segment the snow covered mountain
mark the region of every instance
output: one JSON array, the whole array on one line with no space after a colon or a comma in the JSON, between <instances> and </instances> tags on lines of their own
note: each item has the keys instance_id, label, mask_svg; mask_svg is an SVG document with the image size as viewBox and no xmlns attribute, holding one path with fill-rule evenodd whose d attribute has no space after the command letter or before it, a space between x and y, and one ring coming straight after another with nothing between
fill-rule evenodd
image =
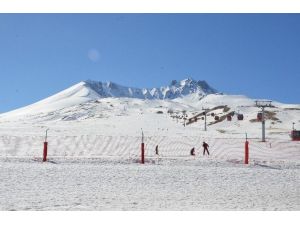
<instances>
[{"instance_id":1,"label":"snow covered mountain","mask_svg":"<svg viewBox=\"0 0 300 225\"><path fill-rule=\"evenodd\" d=\"M201 80L197 81L191 78L180 81L173 80L170 85L164 87L156 88L139 88L125 87L112 82L98 82L89 80L84 82L84 85L89 88L96 92L101 97L123 97L143 99L173 99L195 93L200 96L208 94L216 93L217 91L213 88L209 86L206 82Z\"/></svg>"},{"instance_id":2,"label":"snow covered mountain","mask_svg":"<svg viewBox=\"0 0 300 225\"><path fill-rule=\"evenodd\" d=\"M215 89L211 87L204 81L197 81L189 78L181 81L173 80L169 86L157 88L135 88L122 86L112 82L84 81L78 83L52 96L30 105L4 114L0 114L0 118L7 115L12 116L17 116L27 114L35 114L41 112L50 112L95 100L112 97L117 98L127 98L155 100L170 100L191 95L196 96L197 98L205 96L208 94L217 93Z\"/></svg>"},{"instance_id":3,"label":"snow covered mountain","mask_svg":"<svg viewBox=\"0 0 300 225\"><path fill-rule=\"evenodd\" d=\"M260 134L259 125L256 120L256 116L260 109L255 106L255 100L241 95L232 95L220 94L204 81L196 81L190 78L180 81L172 81L170 85L164 87L144 89L126 87L110 82L101 82L89 81L81 82L63 91L38 102L16 110L2 114L0 114L0 120L1 126L13 127L13 133L15 127L22 126L31 127L36 124L42 124L53 127L53 123L65 126L67 121L69 122L68 127L74 125L82 127L82 124L87 123L85 127L89 132L92 124L100 123L103 129L98 129L97 132L106 135L119 133L119 135L138 132L141 127L148 127L153 131L159 127L163 129L173 129L176 134L182 133L182 126L185 122L189 128L185 129L184 135L189 132L192 136L198 130L199 126L203 126L203 108L210 108L210 115L207 119L208 125L213 131L220 130L225 133L237 133L242 129L253 132L257 137ZM298 123L300 116L300 104L284 104L273 101L273 108L268 109L269 129L272 134L279 134L283 132L288 132L293 122ZM226 116L230 113L231 115L244 114L244 120L239 122L236 118L231 122L226 121ZM176 124L170 120L176 120ZM217 121L215 115L219 118ZM80 128L82 132L85 129ZM7 128L4 132L8 132Z\"/></svg>"}]
</instances>

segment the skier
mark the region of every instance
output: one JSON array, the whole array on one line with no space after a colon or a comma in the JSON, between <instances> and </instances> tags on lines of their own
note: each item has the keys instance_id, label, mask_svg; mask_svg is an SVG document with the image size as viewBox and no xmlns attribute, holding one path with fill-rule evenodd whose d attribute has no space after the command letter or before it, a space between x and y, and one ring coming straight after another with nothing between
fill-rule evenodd
<instances>
[{"instance_id":1,"label":"skier","mask_svg":"<svg viewBox=\"0 0 300 225\"><path fill-rule=\"evenodd\" d=\"M159 155L158 150L158 145L156 145L155 152L156 155Z\"/></svg>"},{"instance_id":2,"label":"skier","mask_svg":"<svg viewBox=\"0 0 300 225\"><path fill-rule=\"evenodd\" d=\"M209 145L205 142L204 141L202 147L203 145L203 155L205 155L205 152L206 150L209 156L209 152L208 149Z\"/></svg>"},{"instance_id":3,"label":"skier","mask_svg":"<svg viewBox=\"0 0 300 225\"><path fill-rule=\"evenodd\" d=\"M195 148L193 147L190 152L190 155L195 156Z\"/></svg>"}]
</instances>

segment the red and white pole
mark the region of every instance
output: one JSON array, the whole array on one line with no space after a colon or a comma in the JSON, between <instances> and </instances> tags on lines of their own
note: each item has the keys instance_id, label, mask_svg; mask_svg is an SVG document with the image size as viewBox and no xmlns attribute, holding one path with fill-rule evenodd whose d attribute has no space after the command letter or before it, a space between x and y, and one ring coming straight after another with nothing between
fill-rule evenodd
<instances>
[{"instance_id":1,"label":"red and white pole","mask_svg":"<svg viewBox=\"0 0 300 225\"><path fill-rule=\"evenodd\" d=\"M144 147L144 143L141 143L141 164L144 164L144 152L145 154Z\"/></svg>"},{"instance_id":2,"label":"red and white pole","mask_svg":"<svg viewBox=\"0 0 300 225\"><path fill-rule=\"evenodd\" d=\"M43 162L46 162L47 160L47 150L48 142L44 142L44 146L43 155Z\"/></svg>"},{"instance_id":3,"label":"red and white pole","mask_svg":"<svg viewBox=\"0 0 300 225\"><path fill-rule=\"evenodd\" d=\"M142 136L141 151L141 164L144 164L144 155L145 151L144 146L144 136L143 131L141 128L142 132Z\"/></svg>"},{"instance_id":4,"label":"red and white pole","mask_svg":"<svg viewBox=\"0 0 300 225\"><path fill-rule=\"evenodd\" d=\"M44 144L43 155L43 162L46 162L47 160L47 152L48 146L47 137L47 133L49 129L47 129L46 132Z\"/></svg>"},{"instance_id":5,"label":"red and white pole","mask_svg":"<svg viewBox=\"0 0 300 225\"><path fill-rule=\"evenodd\" d=\"M249 143L247 139L247 134L246 134L245 149L245 158L244 163L247 164L249 163Z\"/></svg>"}]
</instances>

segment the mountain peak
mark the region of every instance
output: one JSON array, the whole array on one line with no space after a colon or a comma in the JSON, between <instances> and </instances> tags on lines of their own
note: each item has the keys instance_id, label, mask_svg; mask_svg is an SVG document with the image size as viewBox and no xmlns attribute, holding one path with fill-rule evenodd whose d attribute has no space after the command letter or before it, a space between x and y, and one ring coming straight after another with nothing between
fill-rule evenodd
<instances>
[{"instance_id":1,"label":"mountain peak","mask_svg":"<svg viewBox=\"0 0 300 225\"><path fill-rule=\"evenodd\" d=\"M188 78L181 80L180 83L184 84L196 82L196 80L192 79L194 78L189 77Z\"/></svg>"},{"instance_id":2,"label":"mountain peak","mask_svg":"<svg viewBox=\"0 0 300 225\"><path fill-rule=\"evenodd\" d=\"M177 80L172 80L170 84L170 86L174 86L178 85L176 86L181 85L181 86L194 82L196 82L193 78L189 77L187 78L179 81Z\"/></svg>"}]
</instances>

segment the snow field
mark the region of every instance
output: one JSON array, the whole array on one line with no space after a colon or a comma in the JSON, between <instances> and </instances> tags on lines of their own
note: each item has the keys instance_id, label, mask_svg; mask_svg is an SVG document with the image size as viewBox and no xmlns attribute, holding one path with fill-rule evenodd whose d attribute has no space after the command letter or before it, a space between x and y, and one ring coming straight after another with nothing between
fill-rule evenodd
<instances>
[{"instance_id":1,"label":"snow field","mask_svg":"<svg viewBox=\"0 0 300 225\"><path fill-rule=\"evenodd\" d=\"M197 158L190 158L164 159L157 164L153 161L142 165L134 161L113 158L107 159L92 158L86 159L73 159L55 158L49 162L43 163L24 158L14 158L0 159L0 177L3 182L0 183L0 210L299 210L299 165L286 168L280 166L272 167L257 165L245 165L213 160L208 158L203 159Z\"/></svg>"}]
</instances>

